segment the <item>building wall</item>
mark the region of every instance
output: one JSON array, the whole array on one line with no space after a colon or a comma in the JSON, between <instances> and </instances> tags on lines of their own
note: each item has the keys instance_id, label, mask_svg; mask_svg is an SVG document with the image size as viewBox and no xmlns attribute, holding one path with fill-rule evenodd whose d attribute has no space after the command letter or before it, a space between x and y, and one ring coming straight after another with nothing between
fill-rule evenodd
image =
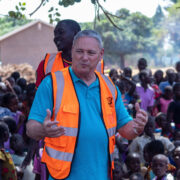
<instances>
[{"instance_id":1,"label":"building wall","mask_svg":"<svg viewBox=\"0 0 180 180\"><path fill-rule=\"evenodd\" d=\"M54 45L53 38L53 34L54 28L41 23L38 23L24 30L17 33L16 34L5 39L0 42L0 59L2 62L2 64L15 64L28 63L33 66L34 69L36 69L41 60L44 59L46 53L57 52L56 46Z\"/></svg>"}]
</instances>

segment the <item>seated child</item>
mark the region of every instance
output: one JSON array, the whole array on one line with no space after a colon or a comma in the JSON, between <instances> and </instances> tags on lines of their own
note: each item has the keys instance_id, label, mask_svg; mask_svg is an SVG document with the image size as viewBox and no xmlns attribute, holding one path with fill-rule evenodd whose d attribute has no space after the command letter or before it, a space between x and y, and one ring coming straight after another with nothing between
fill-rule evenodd
<instances>
[{"instance_id":1,"label":"seated child","mask_svg":"<svg viewBox=\"0 0 180 180\"><path fill-rule=\"evenodd\" d=\"M156 176L152 179L155 180L172 180L174 179L172 175L166 171L168 171L168 163L169 161L167 157L163 154L157 154L159 155L155 155L152 160L152 170L155 175Z\"/></svg>"},{"instance_id":2,"label":"seated child","mask_svg":"<svg viewBox=\"0 0 180 180\"><path fill-rule=\"evenodd\" d=\"M6 142L8 140L9 136L9 131L8 127L4 122L0 122L0 179L5 180L9 180L9 179L13 180L17 180L17 176L15 167L11 156L9 152L4 149L4 142Z\"/></svg>"}]
</instances>

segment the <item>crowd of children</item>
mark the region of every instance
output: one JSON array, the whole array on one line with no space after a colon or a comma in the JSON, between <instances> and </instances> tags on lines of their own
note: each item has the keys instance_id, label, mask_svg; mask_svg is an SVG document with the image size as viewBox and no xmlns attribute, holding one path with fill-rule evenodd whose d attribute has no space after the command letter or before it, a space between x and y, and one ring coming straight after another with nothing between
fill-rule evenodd
<instances>
[{"instance_id":1,"label":"crowd of children","mask_svg":"<svg viewBox=\"0 0 180 180\"><path fill-rule=\"evenodd\" d=\"M136 112L134 106L136 102L139 102L141 108L145 110L148 114L148 121L142 134L131 141L128 141L120 136L117 132L116 137L116 144L115 169L113 175L115 180L124 180L128 179L139 180L143 179L148 180L168 180L175 179L180 180L180 128L180 81L179 77L180 69L180 62L177 62L175 69L168 69L165 73L161 70L157 70L154 74L148 68L146 59L140 58L137 65L139 70L138 74L132 76L132 69L128 67L119 72L115 69L110 69L109 76L117 87L120 89L122 98L125 106L131 115L135 117Z\"/></svg>"},{"instance_id":2,"label":"crowd of children","mask_svg":"<svg viewBox=\"0 0 180 180\"><path fill-rule=\"evenodd\" d=\"M35 87L35 83L27 83L26 79L20 77L20 72L13 72L8 78L3 81L0 81L0 180L18 180L22 179L26 180L29 179L27 169L27 163L25 163L26 155L29 148L32 140L26 136L26 124L28 117L29 111L35 95L36 90Z\"/></svg>"},{"instance_id":3,"label":"crowd of children","mask_svg":"<svg viewBox=\"0 0 180 180\"><path fill-rule=\"evenodd\" d=\"M116 137L115 159L114 164L113 179L118 180L124 179L137 180L145 179L150 180L166 180L175 179L180 180L180 62L177 62L176 66L176 70L172 69L168 69L165 75L162 70L157 70L153 75L150 69L147 68L147 63L146 59L142 58L138 62L139 73L133 76L131 67L125 67L120 73L115 69L111 69L109 76L120 91L124 104L131 116L135 117L136 113L134 106L137 101L140 104L141 108L148 112L149 117L143 133L132 141L122 138L117 132ZM26 134L26 124L31 106L35 95L36 89L34 83L27 83L25 78L20 77L19 72L14 72L4 81L0 80L0 166L0 180L10 179L15 180L27 179L26 169L29 164L33 164L34 168L32 173L36 174L35 180L46 180L46 170L42 164L38 164L41 154L41 145L31 139L28 138Z\"/></svg>"}]
</instances>

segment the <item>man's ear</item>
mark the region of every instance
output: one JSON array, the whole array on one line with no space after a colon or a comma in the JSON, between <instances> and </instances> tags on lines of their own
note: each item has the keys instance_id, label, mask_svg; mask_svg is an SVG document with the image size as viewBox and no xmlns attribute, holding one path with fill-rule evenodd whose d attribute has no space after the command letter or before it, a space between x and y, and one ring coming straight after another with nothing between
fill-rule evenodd
<instances>
[{"instance_id":1,"label":"man's ear","mask_svg":"<svg viewBox=\"0 0 180 180\"><path fill-rule=\"evenodd\" d=\"M103 58L104 52L104 48L102 48L100 53L102 57L101 60Z\"/></svg>"}]
</instances>

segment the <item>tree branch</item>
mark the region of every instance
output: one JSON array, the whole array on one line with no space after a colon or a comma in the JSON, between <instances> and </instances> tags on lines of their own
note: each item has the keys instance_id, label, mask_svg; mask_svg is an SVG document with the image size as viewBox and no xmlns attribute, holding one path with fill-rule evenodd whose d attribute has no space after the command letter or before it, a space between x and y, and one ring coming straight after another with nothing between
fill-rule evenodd
<instances>
[{"instance_id":1,"label":"tree branch","mask_svg":"<svg viewBox=\"0 0 180 180\"><path fill-rule=\"evenodd\" d=\"M38 12L38 10L42 5L44 2L45 1L47 0L41 0L41 2L39 6L32 12L28 15L32 16L37 10Z\"/></svg>"},{"instance_id":2,"label":"tree branch","mask_svg":"<svg viewBox=\"0 0 180 180\"><path fill-rule=\"evenodd\" d=\"M113 21L110 16L115 16L113 17L121 18L119 17L114 15L108 12L103 8L99 2L99 0L96 0L96 2L103 12L108 19L114 27L115 27L121 31L123 31L123 29L117 26Z\"/></svg>"}]
</instances>

